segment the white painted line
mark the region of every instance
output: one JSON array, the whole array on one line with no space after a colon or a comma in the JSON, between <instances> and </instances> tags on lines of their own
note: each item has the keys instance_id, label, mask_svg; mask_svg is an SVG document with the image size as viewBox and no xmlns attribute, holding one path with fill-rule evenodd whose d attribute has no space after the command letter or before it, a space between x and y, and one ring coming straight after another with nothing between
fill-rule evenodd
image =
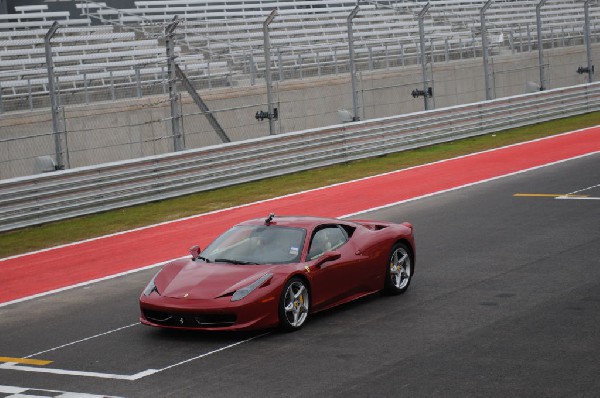
<instances>
[{"instance_id":1,"label":"white painted line","mask_svg":"<svg viewBox=\"0 0 600 398\"><path fill-rule=\"evenodd\" d=\"M576 195L590 190L595 189L600 187L600 183L589 187L578 190L575 191L566 195L562 195L555 198L556 199L564 200L568 199L573 200L600 200L600 197L597 197L573 196L570 195Z\"/></svg>"},{"instance_id":2,"label":"white painted line","mask_svg":"<svg viewBox=\"0 0 600 398\"><path fill-rule=\"evenodd\" d=\"M61 375L77 376L119 380L137 380L132 377L137 377L137 375L121 375L104 373L79 371L68 370L48 368L44 368L25 366L19 366L14 363L5 363L0 365L0 369L7 370L11 370L27 372Z\"/></svg>"},{"instance_id":3,"label":"white painted line","mask_svg":"<svg viewBox=\"0 0 600 398\"><path fill-rule=\"evenodd\" d=\"M8 398L22 398L49 397L72 398L119 398L113 396L82 393L70 392L55 390L42 389L38 388L22 387L0 385L0 394L12 394L10 395L0 395L0 396Z\"/></svg>"},{"instance_id":4,"label":"white painted line","mask_svg":"<svg viewBox=\"0 0 600 398\"><path fill-rule=\"evenodd\" d=\"M437 164L441 164L459 159L475 156L486 153L490 153L508 148L515 147L577 133L586 130L600 127L599 125L568 132L551 136L491 149L442 160L375 175L344 182L307 190L286 195L222 209L178 219L150 225L129 230L101 236L44 249L12 256L0 259L0 264L4 261L53 250L60 248L74 246L85 243L147 229L178 222L237 209L295 196L311 192L315 192L333 187L354 183L360 181L368 180L405 171L429 166Z\"/></svg>"},{"instance_id":5,"label":"white painted line","mask_svg":"<svg viewBox=\"0 0 600 398\"><path fill-rule=\"evenodd\" d=\"M24 357L25 358L30 358L66 347L86 341L99 337L114 333L115 332L135 326L141 325L139 322L125 326L105 332L88 337L75 341L58 346L53 348L38 352Z\"/></svg>"},{"instance_id":6,"label":"white painted line","mask_svg":"<svg viewBox=\"0 0 600 398\"><path fill-rule=\"evenodd\" d=\"M215 350L209 352L177 363L163 368L156 371L155 373L161 372L170 369L184 364L195 360L203 358L208 356L234 347L247 342L260 338L267 335L272 332L267 332L256 336L243 340Z\"/></svg>"},{"instance_id":7,"label":"white painted line","mask_svg":"<svg viewBox=\"0 0 600 398\"><path fill-rule=\"evenodd\" d=\"M25 391L28 388L16 387L10 386L6 386L0 385L0 393L9 394L17 394Z\"/></svg>"},{"instance_id":8,"label":"white painted line","mask_svg":"<svg viewBox=\"0 0 600 398\"><path fill-rule=\"evenodd\" d=\"M579 194L579 193L594 189L600 187L600 184L599 184L592 186L575 191L569 194L570 195Z\"/></svg>"},{"instance_id":9,"label":"white painted line","mask_svg":"<svg viewBox=\"0 0 600 398\"><path fill-rule=\"evenodd\" d=\"M600 200L600 197L577 197L564 196L560 196L555 198L555 199L564 200Z\"/></svg>"},{"instance_id":10,"label":"white painted line","mask_svg":"<svg viewBox=\"0 0 600 398\"><path fill-rule=\"evenodd\" d=\"M200 355L187 359L160 369L148 369L132 375L123 375L107 373L82 371L58 369L52 368L41 367L21 366L16 363L8 363L0 364L0 369L7 370L62 375L98 378L105 379L134 381L154 374L168 370L173 368L226 350L262 337L272 332L268 332L247 339L236 342Z\"/></svg>"}]
</instances>

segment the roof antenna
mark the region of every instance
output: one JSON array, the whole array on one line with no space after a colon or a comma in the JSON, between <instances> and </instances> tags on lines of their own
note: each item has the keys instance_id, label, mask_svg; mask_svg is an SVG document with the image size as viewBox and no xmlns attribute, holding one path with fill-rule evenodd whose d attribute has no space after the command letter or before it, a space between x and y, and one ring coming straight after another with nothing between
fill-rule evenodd
<instances>
[{"instance_id":1,"label":"roof antenna","mask_svg":"<svg viewBox=\"0 0 600 398\"><path fill-rule=\"evenodd\" d=\"M265 218L265 225L268 226L270 225L272 221L275 216L274 212L273 214L272 212L266 220Z\"/></svg>"}]
</instances>

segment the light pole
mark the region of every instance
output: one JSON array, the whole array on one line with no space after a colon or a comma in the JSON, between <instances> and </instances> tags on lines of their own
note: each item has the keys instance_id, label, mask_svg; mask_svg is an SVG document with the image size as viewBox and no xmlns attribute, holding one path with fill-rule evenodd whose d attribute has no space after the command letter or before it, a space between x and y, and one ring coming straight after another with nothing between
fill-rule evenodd
<instances>
[{"instance_id":1,"label":"light pole","mask_svg":"<svg viewBox=\"0 0 600 398\"><path fill-rule=\"evenodd\" d=\"M272 11L263 24L264 47L265 69L268 109L269 130L269 134L272 135L274 134L274 110L272 98L272 85L271 68L270 49L269 26L277 14L277 9L273 9Z\"/></svg>"},{"instance_id":2,"label":"light pole","mask_svg":"<svg viewBox=\"0 0 600 398\"><path fill-rule=\"evenodd\" d=\"M45 45L45 53L47 66L48 80L48 88L50 96L51 106L53 131L55 146L56 168L59 169L64 169L65 165L64 164L62 152L62 147L59 124L59 105L55 85L54 66L50 41L55 34L60 25L55 21L46 34L44 39Z\"/></svg>"},{"instance_id":3,"label":"light pole","mask_svg":"<svg viewBox=\"0 0 600 398\"><path fill-rule=\"evenodd\" d=\"M353 109L353 121L357 121L361 119L358 114L358 100L356 78L356 71L354 57L353 29L352 23L355 17L360 9L358 5L350 13L347 18L347 32L348 36L349 56L349 63L351 78L352 93Z\"/></svg>"},{"instance_id":4,"label":"light pole","mask_svg":"<svg viewBox=\"0 0 600 398\"><path fill-rule=\"evenodd\" d=\"M540 0L536 7L536 17L537 33L539 60L540 82L540 91L544 91L546 89L545 78L544 55L543 54L543 42L541 24L542 26L541 13L541 9L545 4L548 0Z\"/></svg>"},{"instance_id":5,"label":"light pole","mask_svg":"<svg viewBox=\"0 0 600 398\"><path fill-rule=\"evenodd\" d=\"M587 61L588 75L588 82L593 84L593 68L592 61L591 38L590 28L589 11L589 4L591 0L585 0L584 5L584 26L586 46Z\"/></svg>"},{"instance_id":6,"label":"light pole","mask_svg":"<svg viewBox=\"0 0 600 398\"><path fill-rule=\"evenodd\" d=\"M425 14L426 14L430 7L429 1L418 14L419 31L420 39L420 55L422 71L423 86L424 98L424 106L425 110L429 110L429 105L427 79L426 63L425 44L424 19Z\"/></svg>"},{"instance_id":7,"label":"light pole","mask_svg":"<svg viewBox=\"0 0 600 398\"><path fill-rule=\"evenodd\" d=\"M165 29L166 49L168 73L169 96L171 107L171 120L174 150L175 151L180 151L184 149L183 141L180 130L179 110L178 101L176 67L175 69L174 36L174 32L179 22L178 17L174 16L172 21Z\"/></svg>"},{"instance_id":8,"label":"light pole","mask_svg":"<svg viewBox=\"0 0 600 398\"><path fill-rule=\"evenodd\" d=\"M480 13L481 23L482 45L483 64L484 70L485 90L486 96L486 100L492 100L492 95L489 74L488 51L487 29L486 28L485 13L490 6L493 0L487 0L483 7L481 8Z\"/></svg>"}]
</instances>

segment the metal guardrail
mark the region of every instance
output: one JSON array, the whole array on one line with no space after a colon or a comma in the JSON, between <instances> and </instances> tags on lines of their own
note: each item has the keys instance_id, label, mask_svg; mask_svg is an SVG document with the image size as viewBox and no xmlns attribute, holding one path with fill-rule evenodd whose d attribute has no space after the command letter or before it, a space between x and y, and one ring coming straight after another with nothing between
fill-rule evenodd
<instances>
[{"instance_id":1,"label":"metal guardrail","mask_svg":"<svg viewBox=\"0 0 600 398\"><path fill-rule=\"evenodd\" d=\"M266 137L132 160L117 162L0 181L0 231L4 231L183 195L284 174L441 143L584 113L600 110L600 82L442 109Z\"/></svg>"}]
</instances>

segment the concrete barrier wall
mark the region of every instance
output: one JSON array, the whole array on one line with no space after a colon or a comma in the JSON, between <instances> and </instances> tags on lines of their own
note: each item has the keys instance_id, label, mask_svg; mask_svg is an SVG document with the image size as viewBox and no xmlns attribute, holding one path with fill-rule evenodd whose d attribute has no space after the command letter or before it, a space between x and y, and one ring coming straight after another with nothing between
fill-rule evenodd
<instances>
[{"instance_id":1,"label":"concrete barrier wall","mask_svg":"<svg viewBox=\"0 0 600 398\"><path fill-rule=\"evenodd\" d=\"M62 142L64 147L68 147L67 166L71 168L165 153L173 149L173 140L171 134L170 106L166 95L139 99L64 107L67 133ZM280 118L275 124L275 134L326 126L339 123L337 111L343 109L352 110L351 80L348 74L275 82L274 95ZM32 174L35 157L45 155L54 157L54 140L52 136L52 119L48 109L39 111L4 114L0 120L0 175L2 179ZM421 67L417 66L360 72L358 77L359 115L362 120L415 112L423 110L423 98L413 98L410 94L414 88L422 89ZM269 135L268 121L256 121L254 115L258 110L267 111L266 90L263 81L254 86L222 88L202 91L200 94L232 141L239 141ZM482 58L472 59L435 63L429 72L434 92L433 104L438 108L485 100ZM490 59L490 78L496 99L528 92L527 82L539 83L538 52L496 55ZM587 75L576 74L577 67L587 65L584 45L544 50L548 88L565 87L587 82ZM181 125L187 148L195 148L221 143L218 137L187 93L182 93L181 108L183 116ZM600 51L600 45L593 45L593 53ZM17 138L40 135L26 140Z\"/></svg>"}]
</instances>

